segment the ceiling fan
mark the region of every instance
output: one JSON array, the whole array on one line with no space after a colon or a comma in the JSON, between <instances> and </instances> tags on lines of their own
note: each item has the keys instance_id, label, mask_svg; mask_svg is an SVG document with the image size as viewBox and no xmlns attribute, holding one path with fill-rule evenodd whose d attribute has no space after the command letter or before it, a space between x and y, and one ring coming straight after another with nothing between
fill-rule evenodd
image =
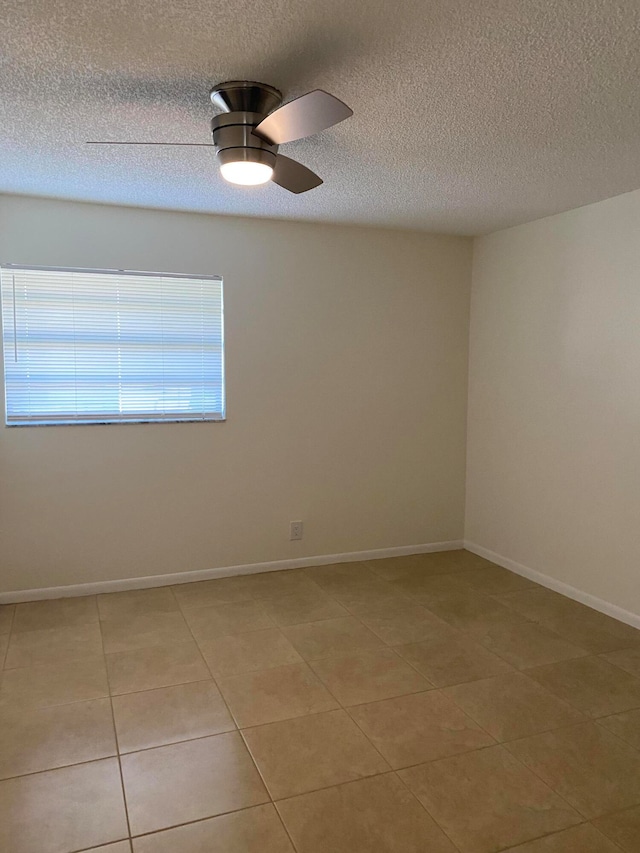
<instances>
[{"instance_id":1,"label":"ceiling fan","mask_svg":"<svg viewBox=\"0 0 640 853\"><path fill-rule=\"evenodd\" d=\"M214 148L223 178L234 184L250 186L266 183L271 180L288 191L298 194L312 189L323 183L321 178L302 164L277 152L280 145L310 136L334 125L351 116L354 112L339 99L322 90L314 90L282 105L282 92L266 84L248 81L229 81L215 86L210 93L211 102L222 111L211 120L213 143L87 142L93 145L161 145Z\"/></svg>"}]
</instances>

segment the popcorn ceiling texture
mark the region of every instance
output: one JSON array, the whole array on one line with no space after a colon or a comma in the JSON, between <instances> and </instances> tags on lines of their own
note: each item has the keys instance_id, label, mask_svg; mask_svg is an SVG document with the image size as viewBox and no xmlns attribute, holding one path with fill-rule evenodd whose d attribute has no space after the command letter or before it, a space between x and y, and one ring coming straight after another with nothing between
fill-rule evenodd
<instances>
[{"instance_id":1,"label":"popcorn ceiling texture","mask_svg":"<svg viewBox=\"0 0 640 853\"><path fill-rule=\"evenodd\" d=\"M285 218L378 224L464 234L483 233L619 194L640 187L640 1L629 0L316 0L0 0L0 191L163 208ZM279 87L288 99L318 86L344 99L355 111L354 118L313 138L284 146L283 151L320 173L326 184L298 198L273 185L249 189L230 188L220 177L209 149L87 147L85 139L104 139L208 142L212 108L207 92L214 83L235 78L260 80Z\"/></svg>"}]
</instances>

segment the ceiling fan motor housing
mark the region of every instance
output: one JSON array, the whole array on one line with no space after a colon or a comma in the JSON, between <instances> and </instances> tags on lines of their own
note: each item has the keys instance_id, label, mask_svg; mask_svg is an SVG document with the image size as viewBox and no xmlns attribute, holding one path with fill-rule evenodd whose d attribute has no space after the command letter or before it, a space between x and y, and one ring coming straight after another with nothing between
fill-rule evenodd
<instances>
[{"instance_id":1,"label":"ceiling fan motor housing","mask_svg":"<svg viewBox=\"0 0 640 853\"><path fill-rule=\"evenodd\" d=\"M213 104L224 111L211 120L212 135L218 161L222 165L231 162L245 161L262 163L274 169L278 147L253 133L253 129L264 119L266 115L280 105L283 97L278 90L265 84L247 81L231 81L217 86L209 93Z\"/></svg>"},{"instance_id":2,"label":"ceiling fan motor housing","mask_svg":"<svg viewBox=\"0 0 640 853\"><path fill-rule=\"evenodd\" d=\"M261 163L274 167L278 146L270 143L254 134L253 129L264 119L264 114L245 111L237 111L221 114L213 118L211 122L213 141L215 146L217 159L220 165L230 162L247 161Z\"/></svg>"}]
</instances>

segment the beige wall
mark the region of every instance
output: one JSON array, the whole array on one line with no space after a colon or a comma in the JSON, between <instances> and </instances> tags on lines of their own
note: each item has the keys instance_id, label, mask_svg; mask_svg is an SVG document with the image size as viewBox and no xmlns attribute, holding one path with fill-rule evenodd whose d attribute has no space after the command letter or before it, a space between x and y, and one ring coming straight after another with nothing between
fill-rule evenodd
<instances>
[{"instance_id":1,"label":"beige wall","mask_svg":"<svg viewBox=\"0 0 640 853\"><path fill-rule=\"evenodd\" d=\"M474 254L470 345L466 533L467 540L640 615L640 192L636 192L476 240Z\"/></svg>"},{"instance_id":2,"label":"beige wall","mask_svg":"<svg viewBox=\"0 0 640 853\"><path fill-rule=\"evenodd\" d=\"M221 424L183 424L0 428L0 591L34 588L457 539L463 533L466 388L471 242L465 239L377 229L300 224L117 208L0 196L0 258L3 262L152 270L224 275L225 290L228 422ZM288 542L288 523L303 518L305 531L303 542Z\"/></svg>"}]
</instances>

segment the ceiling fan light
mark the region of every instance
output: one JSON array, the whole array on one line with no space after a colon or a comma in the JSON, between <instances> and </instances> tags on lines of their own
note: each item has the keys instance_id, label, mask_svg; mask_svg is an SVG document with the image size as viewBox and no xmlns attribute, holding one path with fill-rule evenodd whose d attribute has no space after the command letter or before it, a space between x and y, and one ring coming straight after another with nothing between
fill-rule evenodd
<instances>
[{"instance_id":1,"label":"ceiling fan light","mask_svg":"<svg viewBox=\"0 0 640 853\"><path fill-rule=\"evenodd\" d=\"M265 163L247 161L246 159L224 163L220 167L221 173L224 179L233 184L248 186L252 186L266 183L272 178L273 172L273 168L269 165Z\"/></svg>"}]
</instances>

